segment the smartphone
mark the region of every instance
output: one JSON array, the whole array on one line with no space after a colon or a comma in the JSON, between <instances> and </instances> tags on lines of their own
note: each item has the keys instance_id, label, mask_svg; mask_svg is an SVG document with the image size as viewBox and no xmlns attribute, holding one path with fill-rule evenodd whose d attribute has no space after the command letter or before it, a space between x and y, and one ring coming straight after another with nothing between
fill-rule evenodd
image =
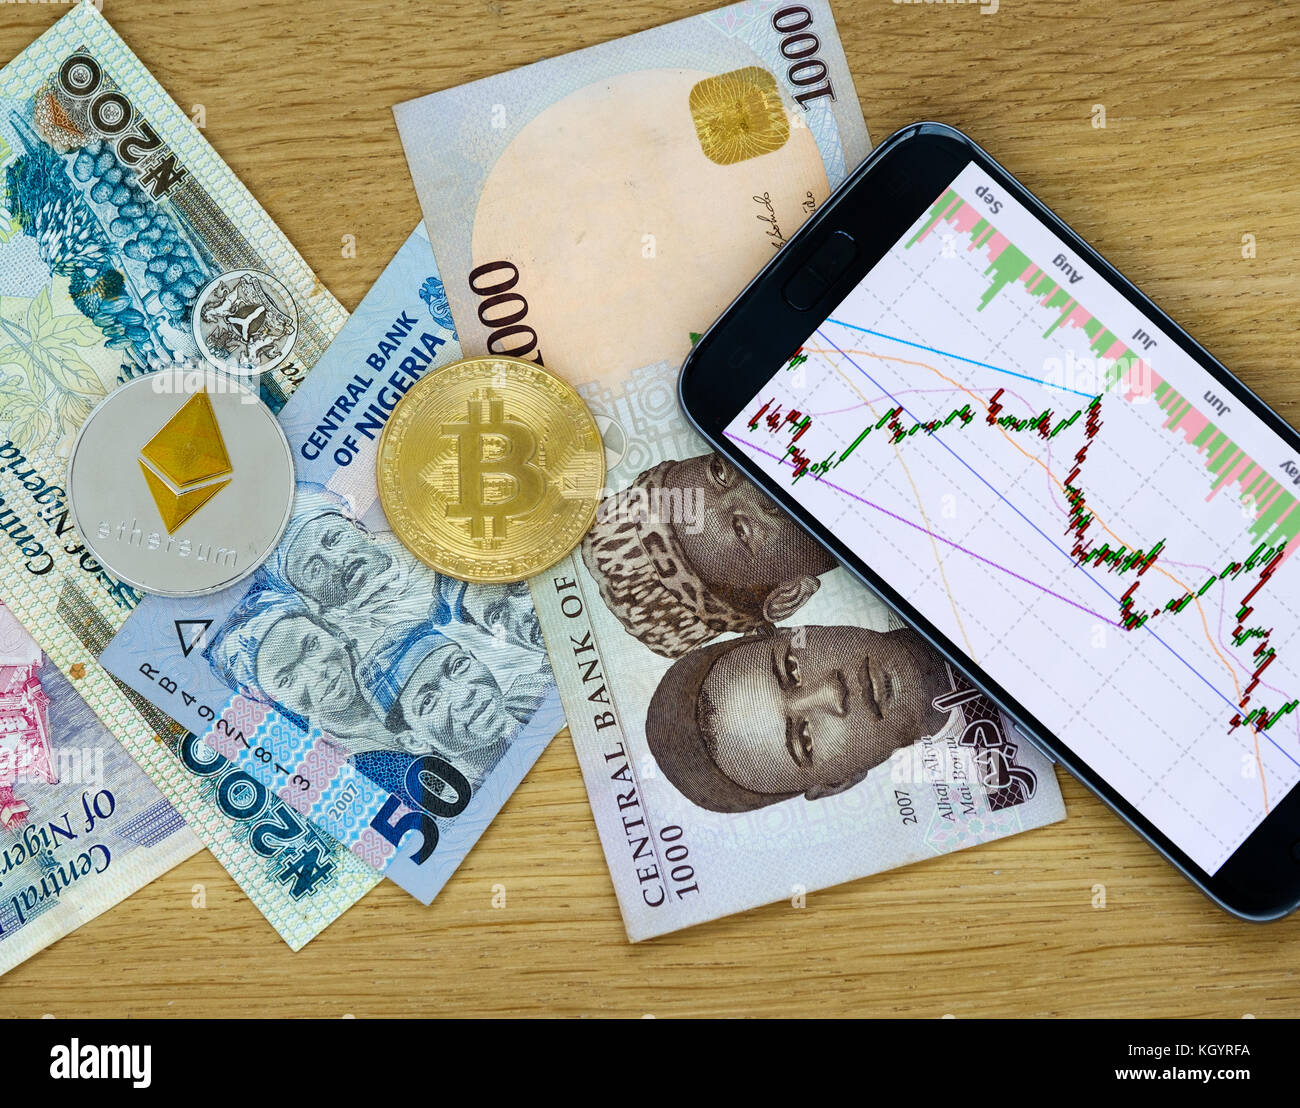
<instances>
[{"instance_id":1,"label":"smartphone","mask_svg":"<svg viewBox=\"0 0 1300 1108\"><path fill-rule=\"evenodd\" d=\"M1002 707L1029 741L1081 779L1223 908L1259 921L1289 914L1300 902L1300 561L1300 436L970 138L946 125L926 121L904 128L882 143L791 239L699 340L682 368L679 399L699 431ZM862 693L876 711L888 710L876 676L865 676Z\"/></svg>"}]
</instances>

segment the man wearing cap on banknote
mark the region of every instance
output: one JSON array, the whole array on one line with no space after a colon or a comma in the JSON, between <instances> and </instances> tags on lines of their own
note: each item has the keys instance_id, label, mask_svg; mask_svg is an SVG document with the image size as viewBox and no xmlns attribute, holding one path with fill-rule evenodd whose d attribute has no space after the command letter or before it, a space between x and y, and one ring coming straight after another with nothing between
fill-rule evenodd
<instances>
[{"instance_id":1,"label":"man wearing cap on banknote","mask_svg":"<svg viewBox=\"0 0 1300 1108\"><path fill-rule=\"evenodd\" d=\"M307 611L299 597L279 586L275 578L259 570L249 591L224 622L203 654L219 678L230 688L271 704L306 727L310 723L341 739L349 738L375 746L384 726L357 682L354 644L318 616Z\"/></svg>"},{"instance_id":2,"label":"man wearing cap on banknote","mask_svg":"<svg viewBox=\"0 0 1300 1108\"><path fill-rule=\"evenodd\" d=\"M391 735L411 753L433 753L483 769L497 745L509 740L535 711L550 684L549 672L516 675L508 690L502 690L492 672L472 652L426 620L391 629L381 637L357 671L359 683Z\"/></svg>"},{"instance_id":3,"label":"man wearing cap on banknote","mask_svg":"<svg viewBox=\"0 0 1300 1108\"><path fill-rule=\"evenodd\" d=\"M365 648L387 625L423 615L417 600L407 595L409 569L394 539L379 539L342 511L343 501L315 482L298 482L292 517L283 538L263 568L286 590L302 596L304 604L337 625L348 627L349 635Z\"/></svg>"},{"instance_id":4,"label":"man wearing cap on banknote","mask_svg":"<svg viewBox=\"0 0 1300 1108\"><path fill-rule=\"evenodd\" d=\"M897 750L943 731L953 715L934 707L934 700L952 690L947 664L919 634L907 628L884 632L853 626L807 626L738 637L700 647L679 658L661 679L647 711L646 734L650 750L667 778L691 803L716 812L745 812L800 796L812 801L836 795L856 785Z\"/></svg>"},{"instance_id":5,"label":"man wearing cap on banknote","mask_svg":"<svg viewBox=\"0 0 1300 1108\"><path fill-rule=\"evenodd\" d=\"M437 592L429 613L429 620L439 627L460 624L470 624L501 644L515 646L545 656L545 644L527 582L521 582L503 585L466 582L429 571L435 581Z\"/></svg>"},{"instance_id":6,"label":"man wearing cap on banknote","mask_svg":"<svg viewBox=\"0 0 1300 1108\"><path fill-rule=\"evenodd\" d=\"M318 511L295 517L274 559L277 568L295 590L314 599L324 608L349 608L374 611L400 596L403 575L391 554L356 524L338 511Z\"/></svg>"},{"instance_id":7,"label":"man wearing cap on banknote","mask_svg":"<svg viewBox=\"0 0 1300 1108\"><path fill-rule=\"evenodd\" d=\"M582 544L582 554L607 606L632 635L658 654L675 658L724 632L756 632L789 618L819 589L819 576L837 563L734 466L714 453L678 461L666 460L640 474L632 484L603 503L596 522Z\"/></svg>"}]
</instances>

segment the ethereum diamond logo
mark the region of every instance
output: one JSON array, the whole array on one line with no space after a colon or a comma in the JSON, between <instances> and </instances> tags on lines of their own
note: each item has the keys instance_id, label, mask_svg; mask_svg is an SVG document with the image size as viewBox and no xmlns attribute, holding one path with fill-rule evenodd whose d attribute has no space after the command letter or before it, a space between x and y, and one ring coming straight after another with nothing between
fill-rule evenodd
<instances>
[{"instance_id":1,"label":"ethereum diamond logo","mask_svg":"<svg viewBox=\"0 0 1300 1108\"><path fill-rule=\"evenodd\" d=\"M207 392L201 391L191 397L143 447L138 461L168 534L172 534L229 483L233 470Z\"/></svg>"}]
</instances>

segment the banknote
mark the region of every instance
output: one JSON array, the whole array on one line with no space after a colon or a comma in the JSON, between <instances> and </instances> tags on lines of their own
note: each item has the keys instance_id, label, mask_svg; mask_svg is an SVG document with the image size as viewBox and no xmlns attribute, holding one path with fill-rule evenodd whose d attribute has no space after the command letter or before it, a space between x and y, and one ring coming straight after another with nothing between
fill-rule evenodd
<instances>
[{"instance_id":1,"label":"banknote","mask_svg":"<svg viewBox=\"0 0 1300 1108\"><path fill-rule=\"evenodd\" d=\"M0 595L67 679L291 946L300 947L376 882L375 870L318 831L262 786L104 671L96 658L142 597L106 572L82 544L71 523L64 484L70 446L90 407L118 384L166 366L215 365L255 383L272 410L278 410L342 325L347 315L188 119L93 7L82 3L0 71Z\"/></svg>"},{"instance_id":2,"label":"banknote","mask_svg":"<svg viewBox=\"0 0 1300 1108\"><path fill-rule=\"evenodd\" d=\"M462 356L423 224L409 238L279 416L296 458L298 484L291 521L279 547L251 579L213 596L183 599L149 596L138 606L100 659L107 669L331 836L348 846L426 904L434 897L565 720L528 586L474 585L444 577L418 562L392 535L378 500L376 461L379 434L397 401L423 375Z\"/></svg>"},{"instance_id":3,"label":"banknote","mask_svg":"<svg viewBox=\"0 0 1300 1108\"><path fill-rule=\"evenodd\" d=\"M109 908L200 849L201 844L170 805L8 610L0 605L0 975Z\"/></svg>"},{"instance_id":4,"label":"banknote","mask_svg":"<svg viewBox=\"0 0 1300 1108\"><path fill-rule=\"evenodd\" d=\"M634 941L1059 819L1064 811L1050 764L1017 738L997 709L952 670L874 594L850 577L689 428L676 403L676 373L693 340L868 151L868 138L829 6L812 0L802 4L748 2L400 105L395 114L463 346L470 353L510 353L540 361L575 384L597 417L606 443L610 491L581 550L530 583L628 933Z\"/></svg>"}]
</instances>

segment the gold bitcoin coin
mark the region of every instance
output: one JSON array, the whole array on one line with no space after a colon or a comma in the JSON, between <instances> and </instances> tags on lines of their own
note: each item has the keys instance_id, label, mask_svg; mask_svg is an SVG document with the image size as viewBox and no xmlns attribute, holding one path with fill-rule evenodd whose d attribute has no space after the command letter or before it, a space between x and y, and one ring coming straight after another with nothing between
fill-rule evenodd
<instances>
[{"instance_id":1,"label":"gold bitcoin coin","mask_svg":"<svg viewBox=\"0 0 1300 1108\"><path fill-rule=\"evenodd\" d=\"M376 470L380 501L393 532L419 559L443 574L474 582L506 583L522 580L549 568L574 549L594 521L605 475L604 452L596 422L576 391L552 373L533 363L505 357L485 356L453 363L420 380L395 407L380 440Z\"/></svg>"}]
</instances>

